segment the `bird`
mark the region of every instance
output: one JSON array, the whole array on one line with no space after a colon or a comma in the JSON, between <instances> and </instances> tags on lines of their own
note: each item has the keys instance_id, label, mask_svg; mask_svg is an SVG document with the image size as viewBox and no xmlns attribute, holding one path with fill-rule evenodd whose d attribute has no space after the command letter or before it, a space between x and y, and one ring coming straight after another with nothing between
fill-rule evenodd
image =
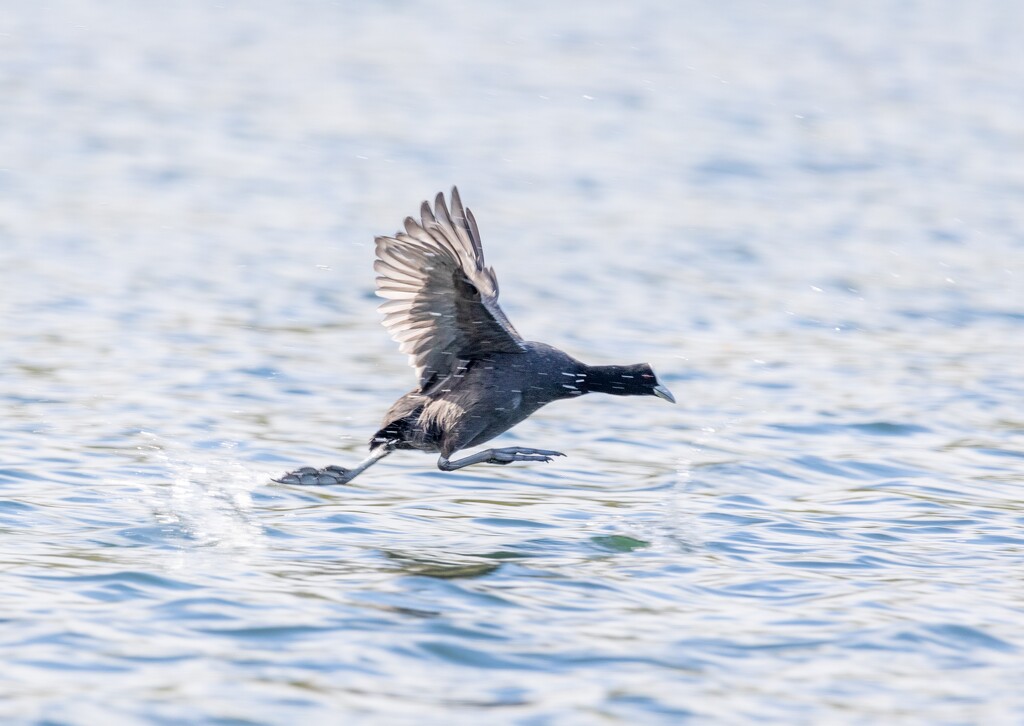
<instances>
[{"instance_id":1,"label":"bird","mask_svg":"<svg viewBox=\"0 0 1024 726\"><path fill-rule=\"evenodd\" d=\"M418 386L395 401L385 415L381 426L369 441L370 455L352 469L334 465L323 468L303 467L274 480L286 484L317 485L347 484L371 466L399 449L438 453L437 467L446 473L482 463L504 465L514 462L548 462L563 452L523 447L489 448L453 461L453 453L486 443L521 422L548 403L594 393L628 396L651 395L676 403L671 391L659 382L650 365L588 365L547 344L524 340L498 305L499 285L493 268L486 266L478 225L472 212L463 206L457 187L452 187L450 213L442 192L436 195L433 210L427 201L422 202L419 220L407 216L403 232L375 238L376 294L387 301L379 306L384 325L417 374Z\"/></svg>"}]
</instances>

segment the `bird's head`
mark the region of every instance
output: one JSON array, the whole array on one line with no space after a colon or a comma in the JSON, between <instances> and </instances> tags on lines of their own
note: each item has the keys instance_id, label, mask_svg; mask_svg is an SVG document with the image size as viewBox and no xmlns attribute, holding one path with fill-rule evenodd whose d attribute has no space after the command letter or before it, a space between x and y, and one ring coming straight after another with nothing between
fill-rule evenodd
<instances>
[{"instance_id":1,"label":"bird's head","mask_svg":"<svg viewBox=\"0 0 1024 726\"><path fill-rule=\"evenodd\" d=\"M597 392L615 395L651 395L656 396L675 404L675 399L669 390L659 382L650 365L645 363L625 366L588 366L582 384L583 392Z\"/></svg>"},{"instance_id":2,"label":"bird's head","mask_svg":"<svg viewBox=\"0 0 1024 726\"><path fill-rule=\"evenodd\" d=\"M663 399L671 403L676 403L675 398L668 388L659 382L651 366L645 363L637 366L640 388L639 392L643 395L653 395Z\"/></svg>"}]
</instances>

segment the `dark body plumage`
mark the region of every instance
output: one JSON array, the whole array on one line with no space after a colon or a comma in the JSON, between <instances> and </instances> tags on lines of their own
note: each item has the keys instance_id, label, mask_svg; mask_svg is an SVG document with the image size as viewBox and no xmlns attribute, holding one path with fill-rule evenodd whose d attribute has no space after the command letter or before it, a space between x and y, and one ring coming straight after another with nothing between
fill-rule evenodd
<instances>
[{"instance_id":1,"label":"dark body plumage","mask_svg":"<svg viewBox=\"0 0 1024 726\"><path fill-rule=\"evenodd\" d=\"M446 458L456 451L483 444L524 420L546 404L590 392L598 385L602 391L626 394L642 386L644 374L654 378L646 366L627 366L589 367L561 351L543 343L527 342L523 353L490 355L470 361L464 372L448 382L451 386L425 395L417 389L400 398L384 417L385 423L370 441L371 449L395 440L395 448L439 452Z\"/></svg>"},{"instance_id":2,"label":"dark body plumage","mask_svg":"<svg viewBox=\"0 0 1024 726\"><path fill-rule=\"evenodd\" d=\"M485 443L514 426L550 402L594 392L618 395L655 395L675 402L647 364L624 366L589 366L548 345L523 340L498 306L498 285L493 270L485 266L478 228L471 212L463 208L457 189L452 190L452 214L439 193L433 210L424 201L419 221L407 217L403 233L376 239L377 294L390 300L380 306L386 326L417 372L420 384L393 404L370 443L371 456L352 470L334 466L318 470L306 466L279 479L284 483L325 484L345 483L394 450L413 449L439 453L438 467L447 471L478 463L506 464L515 461L547 461L561 452L517 447L487 450L454 462L449 460L453 452Z\"/></svg>"}]
</instances>

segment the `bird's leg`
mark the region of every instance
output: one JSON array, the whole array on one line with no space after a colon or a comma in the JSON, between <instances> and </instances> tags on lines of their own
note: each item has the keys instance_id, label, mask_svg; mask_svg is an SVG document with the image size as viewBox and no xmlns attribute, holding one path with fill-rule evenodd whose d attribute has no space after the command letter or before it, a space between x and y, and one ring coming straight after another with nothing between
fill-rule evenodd
<instances>
[{"instance_id":1,"label":"bird's leg","mask_svg":"<svg viewBox=\"0 0 1024 726\"><path fill-rule=\"evenodd\" d=\"M347 469L334 465L319 469L311 467L304 467L284 475L279 479L272 480L279 483L298 485L336 485L349 483L357 476L374 464L394 451L395 444L389 442L381 445L373 450L369 456L352 469Z\"/></svg>"},{"instance_id":2,"label":"bird's leg","mask_svg":"<svg viewBox=\"0 0 1024 726\"><path fill-rule=\"evenodd\" d=\"M476 464L485 463L504 465L516 461L539 461L548 462L555 456L566 456L563 453L556 451L518 447L510 447L497 449L488 449L455 461L450 461L443 454L439 458L437 464L442 471L452 471Z\"/></svg>"}]
</instances>

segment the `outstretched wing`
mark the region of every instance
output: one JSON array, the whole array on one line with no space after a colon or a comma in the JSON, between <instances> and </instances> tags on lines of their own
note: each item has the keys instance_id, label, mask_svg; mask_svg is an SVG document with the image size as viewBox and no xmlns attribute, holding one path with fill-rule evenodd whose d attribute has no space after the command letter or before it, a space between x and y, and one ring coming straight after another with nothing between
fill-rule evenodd
<instances>
[{"instance_id":1,"label":"outstretched wing","mask_svg":"<svg viewBox=\"0 0 1024 726\"><path fill-rule=\"evenodd\" d=\"M447 210L443 193L437 195L433 212L427 202L422 202L420 222L409 216L404 222L405 231L390 237L376 237L377 295L389 299L378 308L385 316L383 321L391 336L410 357L410 363L416 370L422 392L466 366L469 360L493 353L520 353L524 351L523 340L498 306L498 284L493 269L485 266L478 228L472 213L463 206L456 187L451 192L452 214Z\"/></svg>"}]
</instances>

